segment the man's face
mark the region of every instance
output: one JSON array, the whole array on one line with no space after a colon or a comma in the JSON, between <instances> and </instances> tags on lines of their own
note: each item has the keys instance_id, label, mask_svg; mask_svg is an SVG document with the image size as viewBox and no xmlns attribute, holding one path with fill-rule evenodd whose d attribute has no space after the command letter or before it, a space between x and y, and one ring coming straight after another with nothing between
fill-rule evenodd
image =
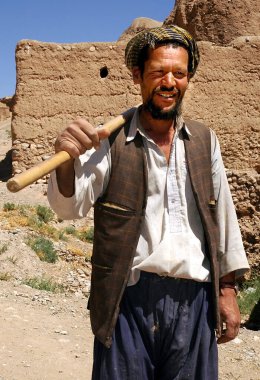
<instances>
[{"instance_id":1,"label":"man's face","mask_svg":"<svg viewBox=\"0 0 260 380\"><path fill-rule=\"evenodd\" d=\"M133 70L133 76L135 84L140 84L141 92L145 109L149 111L154 119L172 119L176 114L180 108L181 102L187 88L189 80L188 67L188 53L183 47L161 46L154 49L150 49L148 60L145 62L143 76L137 66Z\"/></svg>"}]
</instances>

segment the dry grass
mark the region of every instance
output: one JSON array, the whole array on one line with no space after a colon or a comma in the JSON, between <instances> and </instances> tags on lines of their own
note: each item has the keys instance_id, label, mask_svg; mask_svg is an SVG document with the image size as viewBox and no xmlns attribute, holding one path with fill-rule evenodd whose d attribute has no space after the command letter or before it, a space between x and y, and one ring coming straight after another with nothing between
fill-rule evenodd
<instances>
[{"instance_id":1,"label":"dry grass","mask_svg":"<svg viewBox=\"0 0 260 380\"><path fill-rule=\"evenodd\" d=\"M4 272L0 273L0 281L7 281L11 280L12 277L10 273L8 272Z\"/></svg>"},{"instance_id":2,"label":"dry grass","mask_svg":"<svg viewBox=\"0 0 260 380\"><path fill-rule=\"evenodd\" d=\"M74 256L83 257L85 256L85 252L80 248L79 247L68 244L67 247L68 251Z\"/></svg>"},{"instance_id":3,"label":"dry grass","mask_svg":"<svg viewBox=\"0 0 260 380\"><path fill-rule=\"evenodd\" d=\"M8 250L8 246L6 243L0 246L0 254L2 254Z\"/></svg>"},{"instance_id":4,"label":"dry grass","mask_svg":"<svg viewBox=\"0 0 260 380\"><path fill-rule=\"evenodd\" d=\"M31 246L36 252L42 261L56 262L53 255L54 248L51 241L58 241L62 240L65 244L65 249L74 256L80 258L85 258L85 261L90 261L91 257L91 252L83 243L87 242L92 243L93 239L93 228L87 226L76 229L74 226L61 227L56 216L51 209L45 206L17 205L13 203L5 203L1 212L0 213L2 228L6 230L25 229L27 233L27 244ZM0 248L0 253L4 252L7 248L4 246ZM46 252L47 259L44 257ZM38 244L41 247L38 249ZM51 248L48 246L52 244Z\"/></svg>"},{"instance_id":5,"label":"dry grass","mask_svg":"<svg viewBox=\"0 0 260 380\"><path fill-rule=\"evenodd\" d=\"M48 291L51 292L55 293L59 293L64 291L64 287L60 284L56 282L52 279L51 278L39 277L34 277L32 278L27 278L27 279L23 281L23 283L35 289Z\"/></svg>"}]
</instances>

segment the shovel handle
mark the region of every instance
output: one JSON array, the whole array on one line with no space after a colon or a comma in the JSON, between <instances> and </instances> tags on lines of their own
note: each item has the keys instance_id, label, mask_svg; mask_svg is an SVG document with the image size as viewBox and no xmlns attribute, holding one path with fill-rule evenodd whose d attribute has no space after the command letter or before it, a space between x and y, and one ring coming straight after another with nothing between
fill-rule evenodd
<instances>
[{"instance_id":1,"label":"shovel handle","mask_svg":"<svg viewBox=\"0 0 260 380\"><path fill-rule=\"evenodd\" d=\"M17 192L41 178L48 174L62 164L71 159L71 156L65 151L60 151L48 159L21 173L8 180L6 186L10 192ZM109 135L120 127L128 120L132 117L135 111L138 106L131 108L109 121L105 123L102 127L102 129L106 129Z\"/></svg>"}]
</instances>

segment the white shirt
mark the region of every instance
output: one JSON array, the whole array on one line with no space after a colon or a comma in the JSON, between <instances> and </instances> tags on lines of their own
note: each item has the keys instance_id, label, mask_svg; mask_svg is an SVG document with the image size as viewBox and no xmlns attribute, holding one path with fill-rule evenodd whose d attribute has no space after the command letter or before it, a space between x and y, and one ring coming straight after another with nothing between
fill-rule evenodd
<instances>
[{"instance_id":1,"label":"white shirt","mask_svg":"<svg viewBox=\"0 0 260 380\"><path fill-rule=\"evenodd\" d=\"M148 172L148 195L146 211L128 285L133 285L138 281L141 270L156 273L160 275L192 279L199 281L210 281L209 262L205 254L205 245L203 228L192 190L185 157L184 143L179 132L183 124L183 119L179 117L171 149L169 165L162 151L145 132L140 123L138 112L136 112L131 122L127 140L131 141L139 130L143 138ZM73 219L85 217L95 202L105 191L109 178L111 166L110 146L107 139L102 141L99 150L92 149L75 160L75 194L69 198L65 198L59 192L57 185L55 171L51 175L48 188L48 196L51 207L63 219ZM236 270L236 276L240 277L249 268L244 249L235 211L222 160L218 141L215 133L211 130L212 173L215 198L217 202L217 214L220 231L220 242L218 251L220 267L220 277ZM186 132L190 134L186 125Z\"/></svg>"}]
</instances>

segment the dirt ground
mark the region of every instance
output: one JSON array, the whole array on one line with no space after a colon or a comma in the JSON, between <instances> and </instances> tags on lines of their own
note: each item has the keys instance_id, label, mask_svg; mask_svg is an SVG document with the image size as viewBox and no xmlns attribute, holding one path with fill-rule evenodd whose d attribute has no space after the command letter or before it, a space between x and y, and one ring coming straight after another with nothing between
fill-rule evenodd
<instances>
[{"instance_id":1,"label":"dirt ground","mask_svg":"<svg viewBox=\"0 0 260 380\"><path fill-rule=\"evenodd\" d=\"M92 336L89 324L89 320L86 310L86 299L55 294L36 290L24 285L17 286L9 282L1 282L0 294L0 316L1 332L0 355L0 380L84 380L91 379L92 347Z\"/></svg>"},{"instance_id":2,"label":"dirt ground","mask_svg":"<svg viewBox=\"0 0 260 380\"><path fill-rule=\"evenodd\" d=\"M59 294L33 289L23 284L21 280L24 276L49 273L53 277L65 282L68 275L72 269L70 265L59 260L58 264L50 264L41 262L36 255L25 243L25 231L17 228L11 231L6 231L0 219L0 244L8 244L8 250L0 258L0 273L12 273L12 278L8 281L0 281L0 329L1 333L0 348L0 380L91 380L91 375L93 338L90 327L88 312L86 308L87 298L82 292L67 292ZM239 336L232 342L219 346L219 380L260 380L260 331L252 331L241 327ZM6 189L5 174L9 171L4 169L7 164L6 154L10 149L10 122L0 123L0 173L3 180L0 184L0 211L6 202L13 202L17 204L36 204L47 205L46 192L46 186L42 184L33 185L17 193L11 193Z\"/></svg>"}]
</instances>

